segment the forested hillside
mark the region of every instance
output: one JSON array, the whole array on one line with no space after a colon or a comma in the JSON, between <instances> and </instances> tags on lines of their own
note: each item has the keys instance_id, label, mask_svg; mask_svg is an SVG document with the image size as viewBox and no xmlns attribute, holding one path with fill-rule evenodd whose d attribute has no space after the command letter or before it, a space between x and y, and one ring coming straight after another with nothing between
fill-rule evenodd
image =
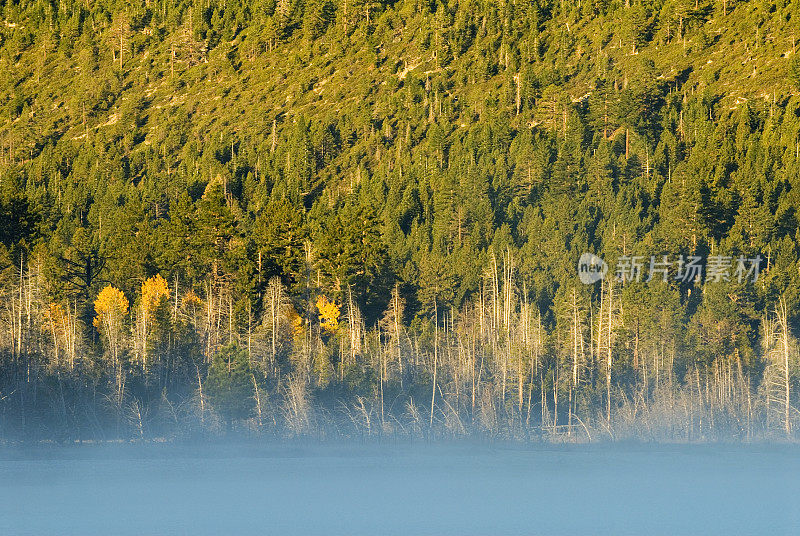
<instances>
[{"instance_id":1,"label":"forested hillside","mask_svg":"<svg viewBox=\"0 0 800 536\"><path fill-rule=\"evenodd\" d=\"M800 199L800 2L677 0L448 1L292 0L0 1L0 440L27 438L56 440L175 437L233 430L270 435L452 437L473 434L507 438L562 440L641 438L684 441L798 437L800 414L798 211ZM582 284L577 260L586 251L604 258L610 269L602 283ZM704 258L707 270L686 278L683 259ZM633 258L642 261L644 277L616 270ZM759 271L741 275L742 262L760 258ZM712 258L727 260L729 271L711 273Z\"/></svg>"}]
</instances>

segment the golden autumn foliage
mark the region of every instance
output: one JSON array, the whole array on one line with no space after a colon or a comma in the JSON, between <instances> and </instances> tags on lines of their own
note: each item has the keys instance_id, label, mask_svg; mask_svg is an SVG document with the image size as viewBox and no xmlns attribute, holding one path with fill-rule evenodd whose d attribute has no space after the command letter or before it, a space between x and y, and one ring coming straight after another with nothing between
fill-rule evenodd
<instances>
[{"instance_id":1,"label":"golden autumn foliage","mask_svg":"<svg viewBox=\"0 0 800 536\"><path fill-rule=\"evenodd\" d=\"M183 296L182 303L184 307L200 307L203 303L201 299L195 292L190 290Z\"/></svg>"},{"instance_id":2,"label":"golden autumn foliage","mask_svg":"<svg viewBox=\"0 0 800 536\"><path fill-rule=\"evenodd\" d=\"M169 289L166 281L159 273L143 282L141 288L142 302L142 306L146 315L151 316L153 312L163 300L169 298Z\"/></svg>"},{"instance_id":3,"label":"golden autumn foliage","mask_svg":"<svg viewBox=\"0 0 800 536\"><path fill-rule=\"evenodd\" d=\"M326 296L320 295L316 302L316 306L319 312L319 319L320 325L324 331L330 334L334 334L338 332L339 328L340 307L334 302L329 301Z\"/></svg>"},{"instance_id":4,"label":"golden autumn foliage","mask_svg":"<svg viewBox=\"0 0 800 536\"><path fill-rule=\"evenodd\" d=\"M108 330L120 325L124 316L127 312L129 304L127 299L122 292L111 285L107 285L99 294L94 303L96 315L93 321L94 326L100 329Z\"/></svg>"},{"instance_id":5,"label":"golden autumn foliage","mask_svg":"<svg viewBox=\"0 0 800 536\"><path fill-rule=\"evenodd\" d=\"M295 308L289 308L287 311L287 316L290 322L292 332L292 336L294 341L302 341L305 333L302 317L293 309Z\"/></svg>"},{"instance_id":6,"label":"golden autumn foliage","mask_svg":"<svg viewBox=\"0 0 800 536\"><path fill-rule=\"evenodd\" d=\"M143 282L141 286L141 299L137 313L136 332L134 345L136 358L146 370L148 363L148 346L157 323L157 314L160 306L166 303L169 297L169 289L166 281L159 273Z\"/></svg>"},{"instance_id":7,"label":"golden autumn foliage","mask_svg":"<svg viewBox=\"0 0 800 536\"><path fill-rule=\"evenodd\" d=\"M63 307L57 303L50 303L48 308L46 312L46 320L50 323L54 330L62 329L65 322L66 314Z\"/></svg>"}]
</instances>

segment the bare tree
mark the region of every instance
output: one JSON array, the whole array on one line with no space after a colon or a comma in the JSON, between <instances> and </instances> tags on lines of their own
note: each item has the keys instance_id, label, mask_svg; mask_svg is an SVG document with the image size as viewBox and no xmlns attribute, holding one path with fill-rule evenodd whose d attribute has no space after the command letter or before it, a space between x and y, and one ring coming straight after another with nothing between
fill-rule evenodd
<instances>
[{"instance_id":1,"label":"bare tree","mask_svg":"<svg viewBox=\"0 0 800 536\"><path fill-rule=\"evenodd\" d=\"M777 417L788 439L792 434L791 376L793 371L793 343L789 329L786 299L782 295L774 307L774 316L765 318L764 323L764 342L767 352L767 362L763 383L768 424L773 416Z\"/></svg>"}]
</instances>

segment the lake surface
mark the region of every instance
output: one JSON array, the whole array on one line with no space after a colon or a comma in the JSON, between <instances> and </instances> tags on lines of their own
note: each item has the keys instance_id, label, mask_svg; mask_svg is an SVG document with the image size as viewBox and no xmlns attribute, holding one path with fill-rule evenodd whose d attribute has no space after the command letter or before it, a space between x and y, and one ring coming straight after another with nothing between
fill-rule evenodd
<instances>
[{"instance_id":1,"label":"lake surface","mask_svg":"<svg viewBox=\"0 0 800 536\"><path fill-rule=\"evenodd\" d=\"M714 446L612 445L515 447L411 445L371 446L270 446L238 445L205 447L130 445L0 451L0 535L461 535L549 535L800 534L800 446Z\"/></svg>"}]
</instances>

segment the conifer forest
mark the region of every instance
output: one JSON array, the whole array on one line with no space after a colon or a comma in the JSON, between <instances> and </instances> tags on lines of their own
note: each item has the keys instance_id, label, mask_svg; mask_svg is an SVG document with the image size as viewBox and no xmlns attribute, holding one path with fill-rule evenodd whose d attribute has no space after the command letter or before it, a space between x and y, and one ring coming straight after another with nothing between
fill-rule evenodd
<instances>
[{"instance_id":1,"label":"conifer forest","mask_svg":"<svg viewBox=\"0 0 800 536\"><path fill-rule=\"evenodd\" d=\"M676 442L798 440L800 427L800 1L739 0L0 0L0 441L160 440L239 435L270 438L486 438L524 442L651 441Z\"/></svg>"}]
</instances>

